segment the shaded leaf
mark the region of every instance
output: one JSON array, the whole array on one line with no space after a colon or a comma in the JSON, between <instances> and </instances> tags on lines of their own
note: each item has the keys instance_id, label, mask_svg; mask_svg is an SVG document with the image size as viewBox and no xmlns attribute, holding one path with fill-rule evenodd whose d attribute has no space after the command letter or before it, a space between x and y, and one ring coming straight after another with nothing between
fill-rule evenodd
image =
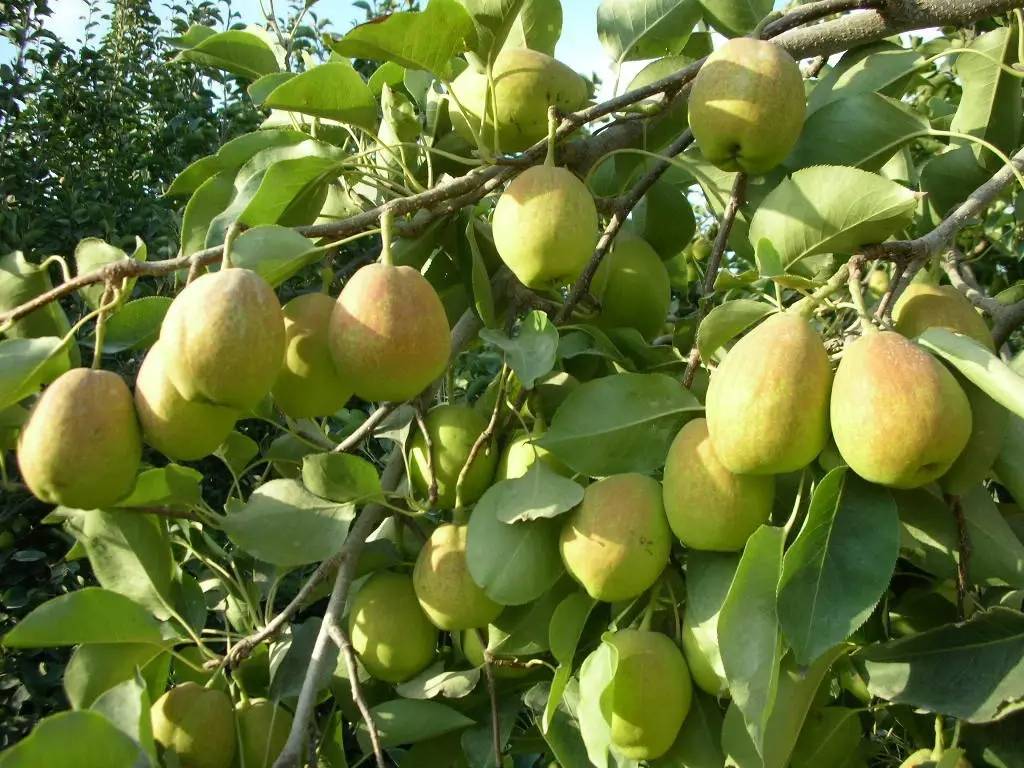
<instances>
[{"instance_id":1,"label":"shaded leaf","mask_svg":"<svg viewBox=\"0 0 1024 768\"><path fill-rule=\"evenodd\" d=\"M86 587L77 591L55 597L36 608L3 637L3 644L8 647L31 647L64 646L88 643L138 643L161 644L160 626L153 617L137 603L119 593L96 587Z\"/></svg>"},{"instance_id":2,"label":"shaded leaf","mask_svg":"<svg viewBox=\"0 0 1024 768\"><path fill-rule=\"evenodd\" d=\"M775 307L764 302L746 299L737 299L715 306L698 327L696 341L702 360L711 360L719 349L763 318L775 312Z\"/></svg>"}]
</instances>

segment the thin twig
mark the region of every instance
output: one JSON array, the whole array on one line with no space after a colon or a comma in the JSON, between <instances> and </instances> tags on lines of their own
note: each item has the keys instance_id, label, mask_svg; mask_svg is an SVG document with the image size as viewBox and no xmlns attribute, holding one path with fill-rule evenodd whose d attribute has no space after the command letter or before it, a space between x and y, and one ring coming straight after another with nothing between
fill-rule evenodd
<instances>
[{"instance_id":1,"label":"thin twig","mask_svg":"<svg viewBox=\"0 0 1024 768\"><path fill-rule=\"evenodd\" d=\"M971 551L971 546L962 504L959 496L953 495L946 495L946 501L952 512L956 525L958 541L958 553L956 578L958 619L962 621L966 618L966 603L968 591L968 576Z\"/></svg>"},{"instance_id":2,"label":"thin twig","mask_svg":"<svg viewBox=\"0 0 1024 768\"><path fill-rule=\"evenodd\" d=\"M481 629L476 629L477 636L483 650L485 676L490 702L492 737L492 743L496 767L502 765L502 749L500 729L500 718L491 653L488 648L489 640L485 631Z\"/></svg>"},{"instance_id":3,"label":"thin twig","mask_svg":"<svg viewBox=\"0 0 1024 768\"><path fill-rule=\"evenodd\" d=\"M386 764L378 730L363 694L359 682L354 650L347 634L339 623L329 623L327 627L329 635L339 650L344 660L349 677L351 695L365 723L375 759L378 768L386 768Z\"/></svg>"},{"instance_id":4,"label":"thin twig","mask_svg":"<svg viewBox=\"0 0 1024 768\"><path fill-rule=\"evenodd\" d=\"M455 489L456 509L461 510L463 506L462 495L462 489L471 468L479 455L488 445L495 434L504 396L507 379L506 365L500 371L495 403L488 424L474 442L465 462L460 470L456 483Z\"/></svg>"},{"instance_id":5,"label":"thin twig","mask_svg":"<svg viewBox=\"0 0 1024 768\"><path fill-rule=\"evenodd\" d=\"M436 474L434 470L434 459L433 442L423 416L423 409L422 405L418 403L414 410L414 415L420 434L423 438L427 461L427 469L429 478L428 495L428 504L431 508L436 504L438 496L438 484Z\"/></svg>"},{"instance_id":6,"label":"thin twig","mask_svg":"<svg viewBox=\"0 0 1024 768\"><path fill-rule=\"evenodd\" d=\"M898 261L894 266L892 275L888 285L876 309L875 318L882 322L888 322L888 318L891 312L894 301L895 292L904 275L907 265Z\"/></svg>"},{"instance_id":7,"label":"thin twig","mask_svg":"<svg viewBox=\"0 0 1024 768\"><path fill-rule=\"evenodd\" d=\"M383 403L372 412L363 423L334 448L332 452L339 453L348 452L359 445L366 439L370 437L375 429L398 407L400 403Z\"/></svg>"}]
</instances>

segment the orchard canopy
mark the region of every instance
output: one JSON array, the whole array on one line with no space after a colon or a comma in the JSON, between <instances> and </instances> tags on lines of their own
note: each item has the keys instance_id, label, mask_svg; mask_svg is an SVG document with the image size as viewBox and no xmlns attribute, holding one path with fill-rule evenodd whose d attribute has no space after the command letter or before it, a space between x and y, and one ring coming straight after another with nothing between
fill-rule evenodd
<instances>
[{"instance_id":1,"label":"orchard canopy","mask_svg":"<svg viewBox=\"0 0 1024 768\"><path fill-rule=\"evenodd\" d=\"M1024 276L1021 271L1024 179L1024 15L1018 0L819 0L775 10L764 0L602 0L595 26L617 82L595 83L552 56L575 0L430 0L340 32L311 25L315 0L259 25L192 26L172 40L167 68L190 66L243 89L262 122L186 166L162 194L180 208L178 255L153 259L146 243L82 238L72 254L17 250L0 258L0 460L6 498L36 498L41 522L61 528L90 578L29 610L2 638L4 656L65 647L64 701L0 756L0 768L275 768L364 766L414 768L809 768L1024 767Z\"/></svg>"}]
</instances>

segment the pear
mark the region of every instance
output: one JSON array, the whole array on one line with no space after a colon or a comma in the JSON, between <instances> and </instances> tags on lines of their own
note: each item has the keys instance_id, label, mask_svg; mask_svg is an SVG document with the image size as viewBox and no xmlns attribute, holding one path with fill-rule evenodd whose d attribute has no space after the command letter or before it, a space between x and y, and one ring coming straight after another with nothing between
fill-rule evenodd
<instances>
[{"instance_id":1,"label":"pear","mask_svg":"<svg viewBox=\"0 0 1024 768\"><path fill-rule=\"evenodd\" d=\"M568 515L561 532L560 549L566 569L594 599L610 602L632 599L652 586L668 563L671 544L671 534L662 503L661 487L654 479L637 473L625 473L604 478L587 487L581 504Z\"/></svg>"},{"instance_id":2,"label":"pear","mask_svg":"<svg viewBox=\"0 0 1024 768\"><path fill-rule=\"evenodd\" d=\"M821 338L805 319L795 314L782 313L771 316L735 344L711 376L706 401L707 428L717 457L726 468L737 474L779 474L800 469L812 461L825 446L828 435L827 413L832 372Z\"/></svg>"},{"instance_id":3,"label":"pear","mask_svg":"<svg viewBox=\"0 0 1024 768\"><path fill-rule=\"evenodd\" d=\"M716 659L710 659L701 647L694 633L693 627L684 621L682 632L682 643L684 654L693 682L702 690L709 694L720 698L729 696L728 682L724 674L720 656Z\"/></svg>"},{"instance_id":4,"label":"pear","mask_svg":"<svg viewBox=\"0 0 1024 768\"><path fill-rule=\"evenodd\" d=\"M580 382L572 375L564 371L554 371L536 381L529 402L531 412L546 423L550 423L555 413L564 400L578 387Z\"/></svg>"},{"instance_id":5,"label":"pear","mask_svg":"<svg viewBox=\"0 0 1024 768\"><path fill-rule=\"evenodd\" d=\"M237 705L235 713L240 756L239 765L245 768L271 768L286 744L293 720L292 715L284 709L265 699L253 699Z\"/></svg>"},{"instance_id":6,"label":"pear","mask_svg":"<svg viewBox=\"0 0 1024 768\"><path fill-rule=\"evenodd\" d=\"M270 285L254 271L241 268L231 268L199 276L176 297L163 321L160 338L167 351L165 361L168 376L180 394L187 400L201 400L241 410L251 409L269 392L279 372L284 356L285 334L280 304Z\"/></svg>"},{"instance_id":7,"label":"pear","mask_svg":"<svg viewBox=\"0 0 1024 768\"><path fill-rule=\"evenodd\" d=\"M524 432L516 433L506 446L499 460L494 480L516 479L524 476L535 463L539 461L552 471L565 477L571 477L574 473L546 449L536 443L537 436Z\"/></svg>"},{"instance_id":8,"label":"pear","mask_svg":"<svg viewBox=\"0 0 1024 768\"><path fill-rule=\"evenodd\" d=\"M423 670L434 658L439 633L421 608L416 596L412 578L408 575L379 570L365 581L351 602L348 625L353 648L370 675L383 681L395 683L407 680Z\"/></svg>"},{"instance_id":9,"label":"pear","mask_svg":"<svg viewBox=\"0 0 1024 768\"><path fill-rule=\"evenodd\" d=\"M895 330L911 339L932 327L942 327L973 338L990 350L994 350L993 338L984 320L968 299L955 288L948 285L938 286L926 283L910 283L893 306L892 315Z\"/></svg>"},{"instance_id":10,"label":"pear","mask_svg":"<svg viewBox=\"0 0 1024 768\"><path fill-rule=\"evenodd\" d=\"M598 299L601 308L596 325L607 328L634 327L648 340L653 339L664 325L671 301L671 289L668 271L655 250L643 239L628 235L619 235L612 249L602 261L594 276L590 292Z\"/></svg>"},{"instance_id":11,"label":"pear","mask_svg":"<svg viewBox=\"0 0 1024 768\"><path fill-rule=\"evenodd\" d=\"M695 419L684 426L672 442L666 460L663 478L663 498L668 521L677 538L688 548L700 550L737 551L742 549L750 535L770 518L774 492L774 477L770 475L737 475L728 470L719 460L710 439L706 419Z\"/></svg>"},{"instance_id":12,"label":"pear","mask_svg":"<svg viewBox=\"0 0 1024 768\"><path fill-rule=\"evenodd\" d=\"M598 221L595 203L587 187L571 172L566 169L544 165L531 167L515 178L502 193L494 209L492 224L493 239L501 259L525 286L540 289L556 287L575 280L592 255L598 239Z\"/></svg>"},{"instance_id":13,"label":"pear","mask_svg":"<svg viewBox=\"0 0 1024 768\"><path fill-rule=\"evenodd\" d=\"M288 302L283 309L286 345L283 365L271 391L277 405L288 416L294 419L333 415L348 401L352 394L352 387L335 366L328 339L331 315L336 301L324 293L309 293L297 297Z\"/></svg>"},{"instance_id":14,"label":"pear","mask_svg":"<svg viewBox=\"0 0 1024 768\"><path fill-rule=\"evenodd\" d=\"M495 151L494 125L497 124L498 145L502 152L520 152L546 137L548 129L548 107L553 106L564 112L574 111L586 103L588 96L587 84L576 72L546 54L525 48L507 48L499 52L492 65L493 101L488 98L488 81L485 74L469 67L451 83L452 98L449 102L449 114L454 130L468 143L475 147L474 131L478 134L484 146Z\"/></svg>"},{"instance_id":15,"label":"pear","mask_svg":"<svg viewBox=\"0 0 1024 768\"><path fill-rule=\"evenodd\" d=\"M911 754L904 762L900 764L899 768L923 768L926 766L939 766L939 758L933 756L933 749L923 748ZM961 756L951 768L972 768L971 763Z\"/></svg>"},{"instance_id":16,"label":"pear","mask_svg":"<svg viewBox=\"0 0 1024 768\"><path fill-rule=\"evenodd\" d=\"M231 768L236 749L235 720L231 698L224 691L204 688L194 682L186 682L166 692L151 707L151 719L153 738L165 753L172 753L183 768Z\"/></svg>"},{"instance_id":17,"label":"pear","mask_svg":"<svg viewBox=\"0 0 1024 768\"><path fill-rule=\"evenodd\" d=\"M966 446L972 430L972 415L968 399L950 372L916 344L893 332L872 332L860 338L846 349L836 375L831 400L832 431L837 448L850 468L867 481L898 488L915 488L936 480L947 471Z\"/></svg>"},{"instance_id":18,"label":"pear","mask_svg":"<svg viewBox=\"0 0 1024 768\"><path fill-rule=\"evenodd\" d=\"M692 685L688 668L682 653L669 637L653 631L627 629L615 632L606 640L616 649L618 661L612 680L602 699L606 699L609 712L612 748L624 757L635 760L651 760L664 754L672 745L689 711L692 699Z\"/></svg>"},{"instance_id":19,"label":"pear","mask_svg":"<svg viewBox=\"0 0 1024 768\"><path fill-rule=\"evenodd\" d=\"M142 442L131 393L121 377L108 371L77 368L66 372L51 383L39 398L20 436L17 457L23 479L34 495L44 502L81 509L91 509L111 506L129 494L134 486L141 458Z\"/></svg>"},{"instance_id":20,"label":"pear","mask_svg":"<svg viewBox=\"0 0 1024 768\"><path fill-rule=\"evenodd\" d=\"M167 372L166 349L159 340L146 355L138 374L135 386L135 405L145 442L172 460L183 461L196 460L213 453L231 433L240 414L235 409L202 401L191 401L184 398L171 381Z\"/></svg>"},{"instance_id":21,"label":"pear","mask_svg":"<svg viewBox=\"0 0 1024 768\"><path fill-rule=\"evenodd\" d=\"M485 592L473 580L469 572L466 559L467 529L465 525L444 524L436 528L420 550L413 572L413 584L421 607L433 624L441 629L450 631L485 627L501 613L503 607L489 598Z\"/></svg>"},{"instance_id":22,"label":"pear","mask_svg":"<svg viewBox=\"0 0 1024 768\"><path fill-rule=\"evenodd\" d=\"M366 400L401 402L416 396L444 372L450 353L450 330L444 308L435 290L415 268L374 263L363 267L347 282L338 298L330 320L329 342L336 368L352 386L356 395Z\"/></svg>"},{"instance_id":23,"label":"pear","mask_svg":"<svg viewBox=\"0 0 1024 768\"><path fill-rule=\"evenodd\" d=\"M432 468L437 484L437 507L452 510L456 504L456 486L459 475L475 442L488 425L483 416L471 407L459 404L444 404L431 409L423 420L432 443ZM478 499L490 485L496 467L497 455L493 447L489 446L478 453L468 471L462 492L461 503L470 504ZM416 427L409 451L410 483L419 496L426 498L429 493L431 464L428 458L426 440Z\"/></svg>"},{"instance_id":24,"label":"pear","mask_svg":"<svg viewBox=\"0 0 1024 768\"><path fill-rule=\"evenodd\" d=\"M798 139L802 128L806 109L803 79L796 63L783 49L773 43L744 37L729 40L707 58L694 81L689 100L689 124L697 144L705 158L720 169L731 172L743 171L749 174L764 174L784 160Z\"/></svg>"}]
</instances>

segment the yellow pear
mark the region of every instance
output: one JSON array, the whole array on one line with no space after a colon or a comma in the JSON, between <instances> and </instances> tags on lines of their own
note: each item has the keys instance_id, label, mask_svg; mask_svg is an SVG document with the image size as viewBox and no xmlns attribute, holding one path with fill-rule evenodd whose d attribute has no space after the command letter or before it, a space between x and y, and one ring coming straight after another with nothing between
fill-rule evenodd
<instances>
[{"instance_id":1,"label":"yellow pear","mask_svg":"<svg viewBox=\"0 0 1024 768\"><path fill-rule=\"evenodd\" d=\"M895 330L911 339L932 327L942 327L973 338L990 350L995 350L991 333L982 317L966 297L951 285L938 286L926 283L910 283L893 306L892 315Z\"/></svg>"},{"instance_id":2,"label":"yellow pear","mask_svg":"<svg viewBox=\"0 0 1024 768\"><path fill-rule=\"evenodd\" d=\"M286 744L293 720L292 715L286 710L265 699L252 699L238 705L235 712L238 732L239 761L241 768L271 768Z\"/></svg>"},{"instance_id":3,"label":"yellow pear","mask_svg":"<svg viewBox=\"0 0 1024 768\"><path fill-rule=\"evenodd\" d=\"M485 73L468 68L451 83L452 97L449 103L449 113L454 130L467 142L476 147L475 131L484 145L494 151L494 124L498 125L497 138L501 152L518 152L526 149L546 136L548 129L548 106L554 106L565 112L576 110L586 103L588 96L587 84L576 72L546 54L525 48L506 48L499 53L492 64L491 79L493 99L488 98L488 81ZM485 128L480 127L486 112Z\"/></svg>"},{"instance_id":4,"label":"yellow pear","mask_svg":"<svg viewBox=\"0 0 1024 768\"><path fill-rule=\"evenodd\" d=\"M973 429L969 400L950 372L915 343L894 332L871 332L857 340L845 350L835 378L831 400L832 433L837 447L849 468L868 481L898 488L915 488L936 480L945 473L963 450Z\"/></svg>"},{"instance_id":5,"label":"yellow pear","mask_svg":"<svg viewBox=\"0 0 1024 768\"><path fill-rule=\"evenodd\" d=\"M242 410L251 409L269 392L280 370L284 353L284 327L280 304L270 285L254 271L241 268L231 268L199 276L176 297L163 321L160 338L167 351L165 361L168 376L182 396L189 400L202 400Z\"/></svg>"},{"instance_id":6,"label":"yellow pear","mask_svg":"<svg viewBox=\"0 0 1024 768\"><path fill-rule=\"evenodd\" d=\"M653 339L664 325L671 301L671 289L668 271L655 250L644 239L628 235L620 235L597 269L590 290L600 304L597 325L607 328L627 327L636 329L648 340Z\"/></svg>"},{"instance_id":7,"label":"yellow pear","mask_svg":"<svg viewBox=\"0 0 1024 768\"><path fill-rule=\"evenodd\" d=\"M169 690L154 703L151 709L152 736L165 754L172 753L183 768L231 768L236 751L235 718L231 698L224 691L205 688L193 682L187 682Z\"/></svg>"},{"instance_id":8,"label":"yellow pear","mask_svg":"<svg viewBox=\"0 0 1024 768\"><path fill-rule=\"evenodd\" d=\"M426 498L429 494L431 466L437 483L437 507L450 510L456 506L456 486L459 475L475 442L488 425L484 417L471 407L459 404L444 404L431 409L423 420L432 443L432 455L428 460L426 440L416 427L409 451L410 483L419 496ZM468 471L462 492L462 504L469 504L480 498L489 486L494 475L497 459L496 451L490 446L479 451Z\"/></svg>"},{"instance_id":9,"label":"yellow pear","mask_svg":"<svg viewBox=\"0 0 1024 768\"><path fill-rule=\"evenodd\" d=\"M538 461L542 462L547 468L565 477L571 477L573 472L556 457L547 450L535 442L538 436L524 432L520 432L513 436L506 446L498 463L495 480L503 480L519 478L525 475L530 468Z\"/></svg>"},{"instance_id":10,"label":"yellow pear","mask_svg":"<svg viewBox=\"0 0 1024 768\"><path fill-rule=\"evenodd\" d=\"M434 657L438 636L438 632L421 608L416 596L412 579L409 575L379 570L366 580L351 601L348 624L350 637L354 650L371 676L384 681L396 683L407 680L423 670Z\"/></svg>"},{"instance_id":11,"label":"yellow pear","mask_svg":"<svg viewBox=\"0 0 1024 768\"><path fill-rule=\"evenodd\" d=\"M627 629L615 632L606 640L616 649L618 661L612 681L601 698L607 700L610 713L611 744L614 750L625 757L635 760L651 760L663 755L672 745L689 711L692 700L692 685L688 668L682 652L668 636L652 631Z\"/></svg>"},{"instance_id":12,"label":"yellow pear","mask_svg":"<svg viewBox=\"0 0 1024 768\"><path fill-rule=\"evenodd\" d=\"M374 263L363 267L347 282L338 298L330 320L329 343L336 367L354 389L355 394L366 400L401 402L416 396L444 372L450 352L450 330L444 308L435 290L415 268Z\"/></svg>"},{"instance_id":13,"label":"yellow pear","mask_svg":"<svg viewBox=\"0 0 1024 768\"><path fill-rule=\"evenodd\" d=\"M420 550L413 572L414 588L421 607L436 627L450 631L485 627L501 613L503 607L489 598L485 592L472 579L466 562L467 529L465 525L444 524L436 528Z\"/></svg>"},{"instance_id":14,"label":"yellow pear","mask_svg":"<svg viewBox=\"0 0 1024 768\"><path fill-rule=\"evenodd\" d=\"M551 288L574 281L592 255L598 239L598 221L596 208L589 190L574 174L566 169L544 165L531 167L515 178L502 193L495 207L492 224L493 239L501 259L524 285L533 288Z\"/></svg>"},{"instance_id":15,"label":"yellow pear","mask_svg":"<svg viewBox=\"0 0 1024 768\"><path fill-rule=\"evenodd\" d=\"M652 586L668 563L671 544L671 534L662 503L661 488L655 480L637 473L625 473L604 478L587 487L581 504L568 515L561 532L560 549L566 569L594 599L610 602L626 600L636 597Z\"/></svg>"},{"instance_id":16,"label":"yellow pear","mask_svg":"<svg viewBox=\"0 0 1024 768\"><path fill-rule=\"evenodd\" d=\"M121 377L108 371L77 368L66 372L50 384L40 397L21 433L17 451L18 464L25 483L36 497L48 503L82 509L93 509L112 505L128 495L134 486L141 458L141 437L130 391Z\"/></svg>"},{"instance_id":17,"label":"yellow pear","mask_svg":"<svg viewBox=\"0 0 1024 768\"><path fill-rule=\"evenodd\" d=\"M736 475L719 462L710 439L706 419L695 419L684 426L674 439L667 455L663 478L663 493L666 512L671 529L684 545L691 549L721 551L737 551L742 549L750 535L770 517L774 492L774 477L770 475Z\"/></svg>"},{"instance_id":18,"label":"yellow pear","mask_svg":"<svg viewBox=\"0 0 1024 768\"><path fill-rule=\"evenodd\" d=\"M283 309L286 344L284 362L272 390L273 399L284 413L294 419L333 415L348 401L352 394L352 388L335 366L328 339L328 333L335 300L323 293L308 293L290 300Z\"/></svg>"},{"instance_id":19,"label":"yellow pear","mask_svg":"<svg viewBox=\"0 0 1024 768\"><path fill-rule=\"evenodd\" d=\"M214 452L230 434L239 416L239 412L231 408L202 401L191 401L184 398L171 381L167 373L166 352L159 340L148 352L138 373L135 386L135 405L145 442L169 458L180 461L196 460Z\"/></svg>"},{"instance_id":20,"label":"yellow pear","mask_svg":"<svg viewBox=\"0 0 1024 768\"><path fill-rule=\"evenodd\" d=\"M706 401L707 426L716 455L725 467L736 474L778 474L800 469L812 461L825 446L828 434L828 403L832 372L821 338L805 319L795 314L782 313L771 316L735 344L711 376Z\"/></svg>"},{"instance_id":21,"label":"yellow pear","mask_svg":"<svg viewBox=\"0 0 1024 768\"><path fill-rule=\"evenodd\" d=\"M764 174L784 160L798 139L802 128L806 109L803 79L796 62L780 47L773 43L739 36L726 42L708 57L694 81L689 100L689 124L697 144L706 160L728 172L742 171L752 174Z\"/></svg>"}]
</instances>

